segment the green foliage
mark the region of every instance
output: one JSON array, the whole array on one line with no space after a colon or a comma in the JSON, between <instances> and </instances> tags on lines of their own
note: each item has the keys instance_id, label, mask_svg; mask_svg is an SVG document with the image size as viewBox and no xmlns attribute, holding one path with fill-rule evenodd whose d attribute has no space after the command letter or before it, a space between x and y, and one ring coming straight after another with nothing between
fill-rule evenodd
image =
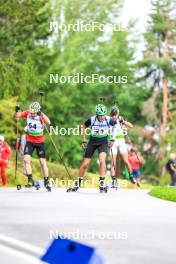
<instances>
[{"instance_id":1,"label":"green foliage","mask_svg":"<svg viewBox=\"0 0 176 264\"><path fill-rule=\"evenodd\" d=\"M5 139L10 143L15 145L15 121L13 118L12 114L14 111L17 99L17 97L11 97L13 98L8 98L8 100L6 99L0 100L0 134L3 135L4 135Z\"/></svg>"},{"instance_id":2,"label":"green foliage","mask_svg":"<svg viewBox=\"0 0 176 264\"><path fill-rule=\"evenodd\" d=\"M176 202L176 188L172 187L156 187L152 189L149 194L155 197L170 201Z\"/></svg>"},{"instance_id":3,"label":"green foliage","mask_svg":"<svg viewBox=\"0 0 176 264\"><path fill-rule=\"evenodd\" d=\"M152 9L149 20L147 29L144 35L146 44L146 48L144 52L144 56L143 60L139 62L139 67L145 71L145 77L148 85L151 89L162 88L162 82L163 78L168 78L172 84L169 86L173 86L176 80L174 72L176 68L175 61L175 27L176 23L175 14L175 1L165 0L158 0L156 1L152 1ZM165 50L168 49L169 51Z\"/></svg>"},{"instance_id":4,"label":"green foliage","mask_svg":"<svg viewBox=\"0 0 176 264\"><path fill-rule=\"evenodd\" d=\"M50 58L52 56L48 47L48 38L50 34L49 29L49 21L51 13L50 1L41 0L39 1L8 0L6 1L1 1L0 8L0 48L1 46L0 53L1 58L0 67L0 79L1 91L0 93L1 97L6 97L20 95L19 99L23 102L30 100L32 95L46 85L45 78L45 72L50 62Z\"/></svg>"},{"instance_id":5,"label":"green foliage","mask_svg":"<svg viewBox=\"0 0 176 264\"><path fill-rule=\"evenodd\" d=\"M96 1L70 0L64 2L60 0L53 1L47 0L30 1L20 0L10 0L4 1L0 0L0 54L1 58L0 65L0 120L1 124L0 131L7 138L10 143L14 145L15 131L15 122L12 117L16 103L20 104L22 110L26 110L32 101L40 100L39 95L40 90L45 92L42 111L50 117L53 126L66 129L78 127L89 117L94 114L95 105L99 102L99 97L105 97L104 102L108 108L108 113L113 104L117 103L120 108L120 114L128 120L138 126L145 126L147 119L142 111L143 103L152 93L146 87L146 83L136 80L136 63L134 59L135 48L135 40L131 41L130 24L129 31L114 31L108 30L104 32L96 28L91 31L76 32L72 30L65 32L60 30L56 33L49 30L51 21L56 20L60 24L70 25L81 21L84 25L88 23L97 22L104 25L115 24L119 18L123 2L119 0ZM162 41L163 31L166 27L162 16L155 12L152 16L151 26L145 37L149 48L144 55L144 60L140 62L140 67L144 68L147 73L151 71L157 75L160 70L165 71L174 84L173 66L170 61L153 55L153 48L157 47L157 55ZM77 169L82 159L81 136L65 135L52 135L61 154L68 165ZM49 77L51 73L56 73L60 76L68 76L81 73L85 76L93 74L108 76L127 76L127 83L85 83L49 83ZM47 156L51 162L59 161L50 139L46 136ZM154 164L154 156L146 162L145 173L152 175L152 173L159 174ZM91 164L90 170L96 173L97 167L96 157ZM58 167L52 171L51 167L51 174L58 174L57 170L62 174L62 169ZM134 136L134 141L139 145L140 132ZM20 122L20 132L22 133L25 120ZM37 169L33 169L37 175ZM150 167L152 159L153 165ZM155 75L151 75L155 79Z\"/></svg>"}]
</instances>

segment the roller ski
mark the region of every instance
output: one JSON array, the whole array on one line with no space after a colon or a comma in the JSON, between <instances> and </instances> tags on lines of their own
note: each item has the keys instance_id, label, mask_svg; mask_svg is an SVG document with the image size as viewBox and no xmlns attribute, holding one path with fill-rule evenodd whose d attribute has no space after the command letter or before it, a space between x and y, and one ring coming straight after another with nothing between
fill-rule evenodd
<instances>
[{"instance_id":1,"label":"roller ski","mask_svg":"<svg viewBox=\"0 0 176 264\"><path fill-rule=\"evenodd\" d=\"M23 187L21 184L18 184L16 187L18 191L22 189L23 188L28 188L26 189L35 188L37 190L41 189L40 188L40 185L36 182L33 186L29 185L28 184Z\"/></svg>"},{"instance_id":2,"label":"roller ski","mask_svg":"<svg viewBox=\"0 0 176 264\"><path fill-rule=\"evenodd\" d=\"M68 188L66 192L77 192L80 187L81 187L81 183L83 179L84 178L80 177L76 180L75 185L76 186L69 188Z\"/></svg>"},{"instance_id":3,"label":"roller ski","mask_svg":"<svg viewBox=\"0 0 176 264\"><path fill-rule=\"evenodd\" d=\"M73 188L68 188L66 192L77 192L79 188L80 187L71 187Z\"/></svg>"},{"instance_id":4,"label":"roller ski","mask_svg":"<svg viewBox=\"0 0 176 264\"><path fill-rule=\"evenodd\" d=\"M28 183L23 187L26 188L36 188L34 189L39 190L40 188L39 182L38 181L34 181L31 175L30 177L29 175L28 179ZM22 189L22 185L20 184L17 185L17 190L21 190Z\"/></svg>"}]
</instances>

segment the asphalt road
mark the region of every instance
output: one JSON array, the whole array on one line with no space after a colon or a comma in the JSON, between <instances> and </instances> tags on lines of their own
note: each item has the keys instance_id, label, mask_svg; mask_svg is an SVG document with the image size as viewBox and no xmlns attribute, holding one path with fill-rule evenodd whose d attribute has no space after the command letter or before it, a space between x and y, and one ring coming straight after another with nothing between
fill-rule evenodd
<instances>
[{"instance_id":1,"label":"asphalt road","mask_svg":"<svg viewBox=\"0 0 176 264\"><path fill-rule=\"evenodd\" d=\"M13 247L7 239L15 239L15 244L25 248L32 247L40 255L49 245L53 237L59 235L66 236L97 248L107 264L147 264L151 263L160 264L175 264L176 260L176 204L151 197L143 190L112 190L107 194L101 194L95 189L83 189L76 193L66 193L64 189L54 189L50 194L44 190L24 190L18 191L14 188L0 188L0 263L5 264L11 263L13 259L13 264L30 263L34 263L34 258L38 264L37 258L32 256L24 251Z\"/></svg>"}]
</instances>

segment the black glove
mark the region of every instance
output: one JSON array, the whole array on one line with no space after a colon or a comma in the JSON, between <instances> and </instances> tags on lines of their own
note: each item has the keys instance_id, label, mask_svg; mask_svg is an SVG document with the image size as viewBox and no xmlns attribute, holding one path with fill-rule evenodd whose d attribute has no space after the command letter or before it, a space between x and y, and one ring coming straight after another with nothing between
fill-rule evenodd
<instances>
[{"instance_id":1,"label":"black glove","mask_svg":"<svg viewBox=\"0 0 176 264\"><path fill-rule=\"evenodd\" d=\"M87 148L87 142L86 141L82 141L82 146L84 150Z\"/></svg>"},{"instance_id":2,"label":"black glove","mask_svg":"<svg viewBox=\"0 0 176 264\"><path fill-rule=\"evenodd\" d=\"M125 136L128 135L128 132L126 127L123 127L123 133Z\"/></svg>"},{"instance_id":3,"label":"black glove","mask_svg":"<svg viewBox=\"0 0 176 264\"><path fill-rule=\"evenodd\" d=\"M15 112L19 112L20 110L20 106L18 104L15 108Z\"/></svg>"},{"instance_id":4,"label":"black glove","mask_svg":"<svg viewBox=\"0 0 176 264\"><path fill-rule=\"evenodd\" d=\"M114 144L114 140L110 140L108 143L108 147L111 148L113 145Z\"/></svg>"},{"instance_id":5,"label":"black glove","mask_svg":"<svg viewBox=\"0 0 176 264\"><path fill-rule=\"evenodd\" d=\"M38 114L36 115L42 116L44 114L40 111L36 113Z\"/></svg>"},{"instance_id":6,"label":"black glove","mask_svg":"<svg viewBox=\"0 0 176 264\"><path fill-rule=\"evenodd\" d=\"M124 118L120 116L119 118L119 122L122 123L124 122Z\"/></svg>"}]
</instances>

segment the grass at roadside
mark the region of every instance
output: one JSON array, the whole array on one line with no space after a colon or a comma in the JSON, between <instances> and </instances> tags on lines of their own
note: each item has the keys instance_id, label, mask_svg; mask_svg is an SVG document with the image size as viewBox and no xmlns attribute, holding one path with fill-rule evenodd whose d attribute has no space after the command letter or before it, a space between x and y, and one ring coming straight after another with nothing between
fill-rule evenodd
<instances>
[{"instance_id":1,"label":"grass at roadside","mask_svg":"<svg viewBox=\"0 0 176 264\"><path fill-rule=\"evenodd\" d=\"M47 164L49 169L49 177L52 178L54 183L60 187L64 187L64 181L68 182L77 179L78 174L78 170L68 167L68 172L69 170L70 178L68 175L63 165L62 165L57 162L49 162L48 160ZM17 178L15 182L14 175L14 161L10 161L7 172L8 178L8 186L14 186L17 184L25 185L27 182L27 177L24 176L23 171L23 167L22 162L23 161L19 160L17 174ZM42 175L39 162L38 159L33 158L32 161L33 177L35 180L39 180L43 178ZM85 177L86 179L90 179L96 175L91 173L86 173Z\"/></svg>"},{"instance_id":2,"label":"grass at roadside","mask_svg":"<svg viewBox=\"0 0 176 264\"><path fill-rule=\"evenodd\" d=\"M170 201L176 202L176 188L174 187L154 187L150 192L149 194L155 197Z\"/></svg>"}]
</instances>

